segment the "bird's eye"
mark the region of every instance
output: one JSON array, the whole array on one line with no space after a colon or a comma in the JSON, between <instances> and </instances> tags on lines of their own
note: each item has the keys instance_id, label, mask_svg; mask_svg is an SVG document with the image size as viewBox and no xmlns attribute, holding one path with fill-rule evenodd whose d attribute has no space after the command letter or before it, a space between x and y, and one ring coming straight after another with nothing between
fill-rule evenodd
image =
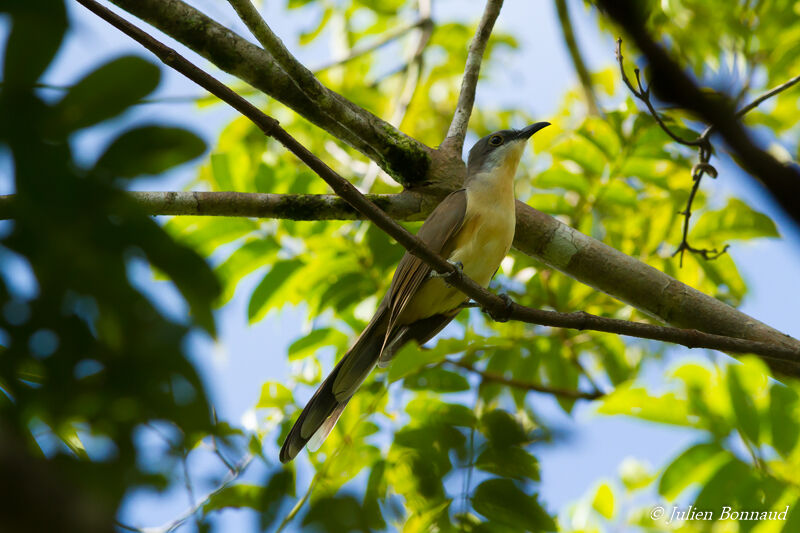
<instances>
[{"instance_id":1,"label":"bird's eye","mask_svg":"<svg viewBox=\"0 0 800 533\"><path fill-rule=\"evenodd\" d=\"M489 140L489 144L493 146L500 146L503 142L503 138L499 135L493 135Z\"/></svg>"}]
</instances>

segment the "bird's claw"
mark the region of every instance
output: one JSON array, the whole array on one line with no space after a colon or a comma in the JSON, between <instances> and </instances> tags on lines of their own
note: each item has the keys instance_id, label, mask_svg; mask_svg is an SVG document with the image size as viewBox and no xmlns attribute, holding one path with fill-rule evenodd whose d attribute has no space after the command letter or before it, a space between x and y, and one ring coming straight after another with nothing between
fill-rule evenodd
<instances>
[{"instance_id":1,"label":"bird's claw","mask_svg":"<svg viewBox=\"0 0 800 533\"><path fill-rule=\"evenodd\" d=\"M463 273L463 263L460 261L452 261L448 260L447 262L452 265L455 269L455 271L447 272L442 274L435 271L431 271L430 276L432 278L441 278L446 281L450 280L454 276L462 277L461 276Z\"/></svg>"},{"instance_id":2,"label":"bird's claw","mask_svg":"<svg viewBox=\"0 0 800 533\"><path fill-rule=\"evenodd\" d=\"M506 322L510 319L511 308L514 302L507 294L502 292L497 294L505 303L505 309L500 313L491 311L486 309L481 309L485 312L496 322Z\"/></svg>"}]
</instances>

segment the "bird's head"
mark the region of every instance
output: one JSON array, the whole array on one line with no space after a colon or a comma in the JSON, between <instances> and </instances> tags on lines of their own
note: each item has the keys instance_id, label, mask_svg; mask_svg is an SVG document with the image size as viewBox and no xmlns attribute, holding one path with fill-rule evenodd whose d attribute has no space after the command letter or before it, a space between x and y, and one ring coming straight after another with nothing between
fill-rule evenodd
<instances>
[{"instance_id":1,"label":"bird's head","mask_svg":"<svg viewBox=\"0 0 800 533\"><path fill-rule=\"evenodd\" d=\"M519 130L510 129L497 131L479 140L471 149L468 156L467 171L468 177L486 173L494 175L499 172L504 175L509 174L513 177L524 149L525 143L533 134L551 124L547 122L538 122Z\"/></svg>"}]
</instances>

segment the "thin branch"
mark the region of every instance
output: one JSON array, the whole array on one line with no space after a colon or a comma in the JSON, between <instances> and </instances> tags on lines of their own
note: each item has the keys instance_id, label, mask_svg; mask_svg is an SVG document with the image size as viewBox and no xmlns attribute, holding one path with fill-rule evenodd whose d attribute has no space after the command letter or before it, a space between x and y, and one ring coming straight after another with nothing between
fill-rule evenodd
<instances>
[{"instance_id":1,"label":"thin branch","mask_svg":"<svg viewBox=\"0 0 800 533\"><path fill-rule=\"evenodd\" d=\"M246 26L267 52L271 54L281 68L292 78L299 90L305 93L312 99L326 98L324 87L312 72L308 69L293 56L261 16L259 12L250 0L228 0Z\"/></svg>"},{"instance_id":2,"label":"thin branch","mask_svg":"<svg viewBox=\"0 0 800 533\"><path fill-rule=\"evenodd\" d=\"M224 71L244 81L287 106L311 122L378 163L386 172L404 186L413 186L432 179L428 174L435 151L416 140L409 137L368 111L315 81L313 85L300 88L296 81L298 72L286 72L273 55L228 29L182 0L109 0L114 4L149 23L202 56ZM309 98L308 92L320 93L318 98Z\"/></svg>"},{"instance_id":3,"label":"thin branch","mask_svg":"<svg viewBox=\"0 0 800 533\"><path fill-rule=\"evenodd\" d=\"M624 58L622 54L622 39L618 37L616 50L615 54L619 65L622 79L625 84L633 95L645 104L651 115L664 132L676 142L683 145L694 147L708 145L708 141L700 137L696 139L685 139L673 132L663 121L652 103L650 96L650 88L645 88L641 81L640 72L639 68L635 68L634 71L638 89L632 84L627 75L624 66Z\"/></svg>"},{"instance_id":4,"label":"thin branch","mask_svg":"<svg viewBox=\"0 0 800 533\"><path fill-rule=\"evenodd\" d=\"M709 163L713 150L709 138L711 128L707 128L705 132L695 139L690 140L681 137L676 134L664 123L652 104L650 97L650 90L643 87L639 69L635 68L635 73L638 89L634 88L626 74L622 52L622 38L617 38L616 56L618 61L622 79L633 95L643 102L659 126L674 140L683 145L698 148L700 161L692 169L693 184L684 209L679 214L683 215L682 235L680 243L672 256L679 255L679 267L683 267L684 252L688 251L700 255L706 260L713 260L724 254L730 246L726 244L719 252L715 249L697 248L689 244L689 234L693 203L700 186L703 176L707 173L715 179L718 171Z\"/></svg>"},{"instance_id":5,"label":"thin branch","mask_svg":"<svg viewBox=\"0 0 800 533\"><path fill-rule=\"evenodd\" d=\"M379 49L418 27L424 29L434 26L429 14L427 17L421 17L412 23L394 28L382 34L379 39L369 44L355 47L343 58L320 65L313 70L315 74L344 64L352 60Z\"/></svg>"},{"instance_id":6,"label":"thin branch","mask_svg":"<svg viewBox=\"0 0 800 533\"><path fill-rule=\"evenodd\" d=\"M555 0L556 7L563 36L577 74L586 102L589 114L598 117L600 113L590 74L580 52L573 29L566 0Z\"/></svg>"},{"instance_id":7,"label":"thin branch","mask_svg":"<svg viewBox=\"0 0 800 533\"><path fill-rule=\"evenodd\" d=\"M603 392L585 392L577 390L560 388L547 386L507 377L499 374L481 370L471 364L464 361L446 359L444 363L461 368L477 375L481 376L484 381L505 385L510 387L528 391L532 391L549 394L565 398L576 399L594 400L604 396Z\"/></svg>"},{"instance_id":8,"label":"thin branch","mask_svg":"<svg viewBox=\"0 0 800 533\"><path fill-rule=\"evenodd\" d=\"M245 193L237 192L204 192L182 191L172 192L150 191L136 191L127 193L148 215L218 216L286 219L291 220L351 220L365 217L338 195ZM371 194L366 197L394 219L407 221L424 219L427 214L426 205L416 193L406 191L399 194ZM14 205L15 195L0 195L0 220L14 218Z\"/></svg>"},{"instance_id":9,"label":"thin branch","mask_svg":"<svg viewBox=\"0 0 800 533\"><path fill-rule=\"evenodd\" d=\"M646 59L652 72L653 87L660 99L674 103L695 114L706 123L714 126L726 143L740 166L748 173L759 180L771 194L775 202L800 226L800 182L800 170L795 166L785 165L755 144L741 123L731 100L719 94L707 95L652 37L641 20L641 5L633 0L597 0L598 5L631 36Z\"/></svg>"},{"instance_id":10,"label":"thin branch","mask_svg":"<svg viewBox=\"0 0 800 533\"><path fill-rule=\"evenodd\" d=\"M458 101L453 117L445 139L440 149L452 151L460 156L462 151L470 117L473 108L482 59L495 22L503 4L503 0L487 0L486 6L474 37L470 45Z\"/></svg>"},{"instance_id":11,"label":"thin branch","mask_svg":"<svg viewBox=\"0 0 800 533\"><path fill-rule=\"evenodd\" d=\"M689 347L711 348L734 353L753 353L794 365L800 363L800 349L781 344L747 340L680 329L592 316L584 312L560 313L523 307L488 291L430 249L423 241L408 232L363 195L350 183L325 164L278 125L277 121L266 115L221 83L166 46L93 0L77 0L83 5L108 22L139 42L169 65L231 105L252 121L267 135L276 139L330 185L333 190L410 252L424 261L435 271L446 276L449 283L482 305L493 318L501 320L514 319L547 326L572 328L581 330L590 329L682 344Z\"/></svg>"}]
</instances>

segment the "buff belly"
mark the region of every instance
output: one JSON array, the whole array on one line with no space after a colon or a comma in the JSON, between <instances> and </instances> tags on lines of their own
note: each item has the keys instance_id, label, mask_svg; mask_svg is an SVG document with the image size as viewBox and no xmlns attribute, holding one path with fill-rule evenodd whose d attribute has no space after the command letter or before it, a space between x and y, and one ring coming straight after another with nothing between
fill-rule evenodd
<instances>
[{"instance_id":1,"label":"buff belly","mask_svg":"<svg viewBox=\"0 0 800 533\"><path fill-rule=\"evenodd\" d=\"M510 249L513 240L515 220L512 202L510 211L507 205L481 201L485 199L468 196L468 205L466 218L454 240L453 250L447 260L462 263L464 273L479 284L486 287ZM424 282L399 318L398 323L408 324L424 318L454 310L468 299L462 292L450 286L441 278L430 278Z\"/></svg>"}]
</instances>

